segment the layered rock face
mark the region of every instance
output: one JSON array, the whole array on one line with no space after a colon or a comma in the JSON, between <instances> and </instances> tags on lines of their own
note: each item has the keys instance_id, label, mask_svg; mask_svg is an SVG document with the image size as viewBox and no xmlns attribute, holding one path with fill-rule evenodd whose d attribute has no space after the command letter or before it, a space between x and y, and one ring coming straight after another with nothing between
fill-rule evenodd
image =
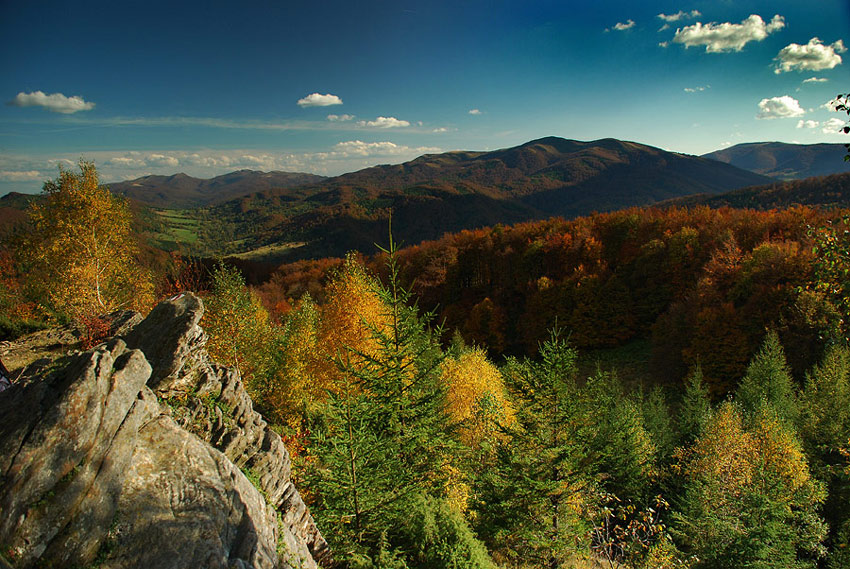
<instances>
[{"instance_id":1,"label":"layered rock face","mask_svg":"<svg viewBox=\"0 0 850 569\"><path fill-rule=\"evenodd\" d=\"M92 350L29 366L9 389L0 393L0 560L17 568L35 567L168 568L314 568L329 556L326 544L290 478L291 465L286 447L254 409L237 371L214 364L203 348L205 336L198 324L204 310L199 298L189 294L157 306L146 319L124 314L119 335Z\"/></svg>"}]
</instances>

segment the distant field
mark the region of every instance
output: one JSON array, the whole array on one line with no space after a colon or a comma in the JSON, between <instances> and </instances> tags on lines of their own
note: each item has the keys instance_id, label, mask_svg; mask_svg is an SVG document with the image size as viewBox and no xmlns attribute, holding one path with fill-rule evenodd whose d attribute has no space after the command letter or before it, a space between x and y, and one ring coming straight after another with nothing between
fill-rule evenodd
<instances>
[{"instance_id":1,"label":"distant field","mask_svg":"<svg viewBox=\"0 0 850 569\"><path fill-rule=\"evenodd\" d=\"M280 243L268 245L255 249L241 253L232 255L231 256L236 258L254 261L273 261L279 259L281 254L293 249L306 245L306 242L292 242L290 243Z\"/></svg>"},{"instance_id":2,"label":"distant field","mask_svg":"<svg viewBox=\"0 0 850 569\"><path fill-rule=\"evenodd\" d=\"M197 242L198 238L199 221L191 216L186 210L156 210L155 208L154 212L163 223L166 228L166 233L157 235L158 239L161 236L169 240L190 244Z\"/></svg>"}]
</instances>

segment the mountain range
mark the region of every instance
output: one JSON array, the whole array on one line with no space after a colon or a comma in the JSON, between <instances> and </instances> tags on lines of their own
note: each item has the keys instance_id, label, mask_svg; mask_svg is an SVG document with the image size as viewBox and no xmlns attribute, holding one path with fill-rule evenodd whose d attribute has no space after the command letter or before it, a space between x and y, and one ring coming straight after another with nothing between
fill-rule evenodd
<instances>
[{"instance_id":1,"label":"mountain range","mask_svg":"<svg viewBox=\"0 0 850 569\"><path fill-rule=\"evenodd\" d=\"M253 248L262 247L266 254L264 261L337 255L352 249L369 251L385 240L391 210L394 234L408 244L441 236L444 232L558 216L570 217L631 206L648 205L662 200L698 193L715 194L743 187L771 182L770 178L705 158L669 152L638 143L609 139L586 142L548 137L511 148L487 152L460 151L426 155L402 164L373 167L325 180L318 184L287 189L272 189L208 207L209 217L241 226L235 233Z\"/></svg>"},{"instance_id":2,"label":"mountain range","mask_svg":"<svg viewBox=\"0 0 850 569\"><path fill-rule=\"evenodd\" d=\"M377 166L329 178L304 173L239 171L206 180L183 175L151 176L109 185L112 192L129 197L139 212L154 244L167 249L180 245L199 255L237 254L250 259L271 262L342 255L349 250L374 251L375 243L385 243L391 214L394 235L408 245L460 230L560 216L570 217L662 202L694 205L704 203L756 207L761 203L787 204L844 203L843 179L797 184L779 182L772 176L845 170L843 145L789 145L778 143L755 143L737 146L700 157L671 152L638 143L609 139L585 142L550 136L511 148L486 152L458 151L425 155L403 164ZM10 195L0 199L0 218L19 220L22 206L34 196Z\"/></svg>"},{"instance_id":3,"label":"mountain range","mask_svg":"<svg viewBox=\"0 0 850 569\"><path fill-rule=\"evenodd\" d=\"M312 174L274 171L266 172L247 170L240 170L209 179L194 178L183 173L178 173L170 176L150 175L128 181L107 184L112 192L132 199L149 206L163 208L188 208L201 207L235 198L246 194L274 188L284 188L319 183L326 178Z\"/></svg>"},{"instance_id":4,"label":"mountain range","mask_svg":"<svg viewBox=\"0 0 850 569\"><path fill-rule=\"evenodd\" d=\"M704 157L724 162L749 171L784 180L797 179L841 173L850 172L850 162L842 161L846 151L844 144L814 144L806 145L775 142L761 142L740 144L704 155Z\"/></svg>"}]
</instances>

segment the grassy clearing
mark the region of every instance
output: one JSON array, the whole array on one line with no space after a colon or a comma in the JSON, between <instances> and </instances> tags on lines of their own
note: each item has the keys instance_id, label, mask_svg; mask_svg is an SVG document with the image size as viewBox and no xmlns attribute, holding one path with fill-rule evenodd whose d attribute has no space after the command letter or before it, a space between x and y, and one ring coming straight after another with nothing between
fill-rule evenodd
<instances>
[{"instance_id":1,"label":"grassy clearing","mask_svg":"<svg viewBox=\"0 0 850 569\"><path fill-rule=\"evenodd\" d=\"M252 250L232 255L234 257L247 260L256 261L272 261L276 260L285 253L290 250L301 247L307 244L306 242L288 242L286 243L280 243L263 246Z\"/></svg>"},{"instance_id":2,"label":"grassy clearing","mask_svg":"<svg viewBox=\"0 0 850 569\"><path fill-rule=\"evenodd\" d=\"M160 220L166 228L165 236L175 241L191 244L197 242L198 238L197 232L198 232L200 225L199 221L186 211L180 210L154 210Z\"/></svg>"}]
</instances>

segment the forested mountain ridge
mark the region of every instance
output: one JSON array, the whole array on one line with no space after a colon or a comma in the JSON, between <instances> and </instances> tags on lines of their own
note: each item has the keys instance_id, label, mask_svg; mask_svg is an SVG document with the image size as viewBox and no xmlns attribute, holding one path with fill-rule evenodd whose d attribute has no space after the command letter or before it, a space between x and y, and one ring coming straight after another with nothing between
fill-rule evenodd
<instances>
[{"instance_id":1,"label":"forested mountain ridge","mask_svg":"<svg viewBox=\"0 0 850 569\"><path fill-rule=\"evenodd\" d=\"M763 210L775 208L784 208L800 205L828 208L850 208L850 172L825 176L808 178L801 180L788 180L765 185L744 188L725 193L713 195L701 194L668 200L659 204L686 207L698 206L748 208Z\"/></svg>"},{"instance_id":2,"label":"forested mountain ridge","mask_svg":"<svg viewBox=\"0 0 850 569\"><path fill-rule=\"evenodd\" d=\"M127 197L147 206L173 209L200 207L233 199L240 196L273 188L279 189L318 183L325 177L312 174L276 171L266 172L247 170L240 170L208 179L194 178L181 172L170 176L150 175L131 180L107 184L113 193Z\"/></svg>"},{"instance_id":3,"label":"forested mountain ridge","mask_svg":"<svg viewBox=\"0 0 850 569\"><path fill-rule=\"evenodd\" d=\"M373 167L327 180L320 185L298 188L306 197L299 199L287 191L270 190L209 208L208 216L233 224L239 237L250 242L252 247L271 246L287 242L300 245L272 253L266 260L309 258L339 255L353 249L369 253L385 234L390 210L400 239L408 244L438 237L445 232L536 219L543 219L556 215L568 217L638 205L648 205L664 199L696 193L716 193L768 181L765 177L703 158L669 152L641 144L610 139L582 142L550 136L508 149L485 152L463 151L426 155L401 165Z\"/></svg>"},{"instance_id":4,"label":"forested mountain ridge","mask_svg":"<svg viewBox=\"0 0 850 569\"><path fill-rule=\"evenodd\" d=\"M749 171L783 180L800 179L846 172L850 171L850 165L841 160L846 151L843 144L837 143L805 144L793 144L778 142L757 142L740 144L703 155L703 157L724 162Z\"/></svg>"}]
</instances>

